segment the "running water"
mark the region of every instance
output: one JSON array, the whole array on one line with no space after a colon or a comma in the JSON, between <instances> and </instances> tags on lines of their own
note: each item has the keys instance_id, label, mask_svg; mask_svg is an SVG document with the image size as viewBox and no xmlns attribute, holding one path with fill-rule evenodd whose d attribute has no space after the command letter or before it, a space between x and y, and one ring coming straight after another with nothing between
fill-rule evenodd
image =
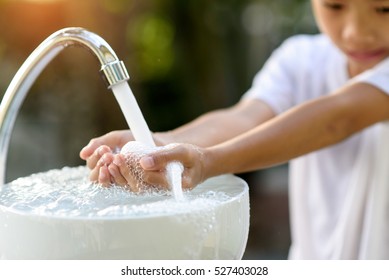
<instances>
[{"instance_id":1,"label":"running water","mask_svg":"<svg viewBox=\"0 0 389 280\"><path fill-rule=\"evenodd\" d=\"M131 130L136 141L138 141L149 147L154 147L156 146L154 142L148 126L146 122L135 98L127 82L123 82L112 86L112 90L126 120L128 125Z\"/></svg>"},{"instance_id":2,"label":"running water","mask_svg":"<svg viewBox=\"0 0 389 280\"><path fill-rule=\"evenodd\" d=\"M152 148L156 147L155 143L153 140L152 135L142 113L134 96L127 82L123 82L112 86L112 90L118 103L131 130L136 141L140 142L148 148ZM182 185L181 180L183 169L182 165L179 163L170 163L167 167L167 176L173 195L177 201L183 199Z\"/></svg>"},{"instance_id":3,"label":"running water","mask_svg":"<svg viewBox=\"0 0 389 280\"><path fill-rule=\"evenodd\" d=\"M177 162L172 162L167 165L167 173L168 181L174 196L176 200L180 201L184 200L184 198L182 188L182 179L183 169L184 169L181 163Z\"/></svg>"}]
</instances>

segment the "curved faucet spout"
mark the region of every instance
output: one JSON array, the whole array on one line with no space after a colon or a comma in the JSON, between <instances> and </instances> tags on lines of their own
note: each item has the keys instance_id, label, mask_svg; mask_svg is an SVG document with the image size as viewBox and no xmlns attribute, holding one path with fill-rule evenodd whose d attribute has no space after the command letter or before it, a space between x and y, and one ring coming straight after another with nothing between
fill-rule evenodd
<instances>
[{"instance_id":1,"label":"curved faucet spout","mask_svg":"<svg viewBox=\"0 0 389 280\"><path fill-rule=\"evenodd\" d=\"M54 33L41 43L31 54L23 64L14 77L5 93L0 106L0 187L5 181L6 161L11 132L18 112L30 87L49 62L61 51L68 46L75 45L83 46L92 52L98 59L101 65L101 70L109 88L117 84L127 81L129 77L123 62L119 60L112 49L105 40L97 35L82 28L65 28Z\"/></svg>"}]
</instances>

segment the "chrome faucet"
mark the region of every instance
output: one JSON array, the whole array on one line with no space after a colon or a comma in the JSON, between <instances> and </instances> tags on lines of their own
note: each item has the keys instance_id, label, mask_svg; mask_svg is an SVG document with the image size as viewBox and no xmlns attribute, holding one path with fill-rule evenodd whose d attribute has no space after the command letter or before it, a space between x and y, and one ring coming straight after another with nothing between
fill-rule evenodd
<instances>
[{"instance_id":1,"label":"chrome faucet","mask_svg":"<svg viewBox=\"0 0 389 280\"><path fill-rule=\"evenodd\" d=\"M25 98L28 91L36 79L47 65L60 51L69 46L76 45L85 47L93 53L98 59L101 64L101 70L109 88L114 85L128 80L129 76L123 62L119 60L114 52L105 40L99 36L82 28L65 28L54 33L41 43L30 55L20 68L14 77L5 93L0 105L0 188L5 182L6 161L10 138L17 114Z\"/></svg>"}]
</instances>

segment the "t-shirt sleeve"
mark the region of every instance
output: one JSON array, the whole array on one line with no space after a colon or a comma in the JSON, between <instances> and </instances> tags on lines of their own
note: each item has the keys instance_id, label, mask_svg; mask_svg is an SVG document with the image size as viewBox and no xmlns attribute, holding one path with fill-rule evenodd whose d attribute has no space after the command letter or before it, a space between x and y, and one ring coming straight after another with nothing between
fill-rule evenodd
<instances>
[{"instance_id":1,"label":"t-shirt sleeve","mask_svg":"<svg viewBox=\"0 0 389 280\"><path fill-rule=\"evenodd\" d=\"M362 73L358 75L349 81L350 83L361 82L367 83L372 85L378 88L384 92L389 95L389 58L387 58L381 62L373 68Z\"/></svg>"},{"instance_id":2,"label":"t-shirt sleeve","mask_svg":"<svg viewBox=\"0 0 389 280\"><path fill-rule=\"evenodd\" d=\"M267 103L274 111L277 114L284 112L293 106L293 95L296 85L296 80L294 76L294 71L296 71L296 61L299 53L296 46L294 37L286 40L280 47L275 50L259 72L255 76L251 88L244 94L242 98L252 98L259 99Z\"/></svg>"}]
</instances>

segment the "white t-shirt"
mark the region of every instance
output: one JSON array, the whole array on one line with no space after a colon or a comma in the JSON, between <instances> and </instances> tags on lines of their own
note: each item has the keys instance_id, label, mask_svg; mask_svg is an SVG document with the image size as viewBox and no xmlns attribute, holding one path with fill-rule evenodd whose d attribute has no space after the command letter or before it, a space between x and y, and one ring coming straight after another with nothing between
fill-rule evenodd
<instances>
[{"instance_id":1,"label":"white t-shirt","mask_svg":"<svg viewBox=\"0 0 389 280\"><path fill-rule=\"evenodd\" d=\"M359 192L363 205L356 210L352 208L357 200L347 202L355 191L352 181L356 179L357 171L353 170L358 162L363 165L366 161L361 154L363 143L366 139L377 137L373 126L337 144L295 159L290 162L290 175L289 188L292 243L289 258L296 259L326 259L349 258L354 259L366 257L362 247L364 227L368 227L368 222L364 220L366 210L365 203L366 193ZM274 52L261 71L255 76L253 84L243 98L258 98L270 105L277 114L284 112L292 107L311 99L330 94L348 82L361 81L375 85L389 94L389 58L383 61L373 69L365 72L349 81L347 71L346 58L331 42L325 35L298 35L287 40ZM343 248L345 243L347 228L352 228L347 224L354 220L358 232L355 236L351 249ZM360 212L356 217L353 212ZM384 245L389 251L388 243ZM372 153L367 152L370 158Z\"/></svg>"}]
</instances>

